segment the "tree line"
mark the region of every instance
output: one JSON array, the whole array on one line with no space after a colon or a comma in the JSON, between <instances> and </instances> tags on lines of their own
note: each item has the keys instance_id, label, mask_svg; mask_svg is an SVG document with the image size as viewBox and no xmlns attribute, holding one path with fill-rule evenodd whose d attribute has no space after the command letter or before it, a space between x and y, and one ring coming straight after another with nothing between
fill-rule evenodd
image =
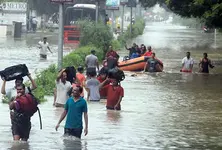
<instances>
[{"instance_id":1,"label":"tree line","mask_svg":"<svg viewBox=\"0 0 222 150\"><path fill-rule=\"evenodd\" d=\"M222 1L220 0L139 0L143 7L147 8L148 7L152 7L158 3L165 8L183 17L191 17L200 18L207 26L221 28L222 26ZM38 11L37 12L41 15L41 14L45 14L49 15L58 12L58 5L56 4L51 3L50 0L0 0L0 3L6 1L8 1L27 2L28 4L29 9L33 9ZM74 2L81 3L92 3L95 1L93 0L78 0ZM99 1L103 1L105 0L101 0ZM68 6L70 5L66 5L66 7Z\"/></svg>"},{"instance_id":2,"label":"tree line","mask_svg":"<svg viewBox=\"0 0 222 150\"><path fill-rule=\"evenodd\" d=\"M220 0L140 0L141 4L145 7L151 7L158 3L161 5L166 5L168 9L177 14L183 17L191 17L200 18L207 26L212 27L221 28L222 26L222 1Z\"/></svg>"}]
</instances>

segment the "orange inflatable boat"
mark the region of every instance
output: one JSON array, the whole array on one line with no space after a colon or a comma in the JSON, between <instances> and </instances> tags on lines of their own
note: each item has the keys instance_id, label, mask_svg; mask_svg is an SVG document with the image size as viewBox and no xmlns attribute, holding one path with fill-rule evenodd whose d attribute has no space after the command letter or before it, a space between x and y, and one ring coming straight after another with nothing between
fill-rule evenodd
<instances>
[{"instance_id":1,"label":"orange inflatable boat","mask_svg":"<svg viewBox=\"0 0 222 150\"><path fill-rule=\"evenodd\" d=\"M143 71L144 69L144 67L147 61L150 57L145 56L141 56L141 57L136 58L122 61L118 63L118 66L120 70L127 71ZM163 63L159 60L157 59L161 66L163 67Z\"/></svg>"}]
</instances>

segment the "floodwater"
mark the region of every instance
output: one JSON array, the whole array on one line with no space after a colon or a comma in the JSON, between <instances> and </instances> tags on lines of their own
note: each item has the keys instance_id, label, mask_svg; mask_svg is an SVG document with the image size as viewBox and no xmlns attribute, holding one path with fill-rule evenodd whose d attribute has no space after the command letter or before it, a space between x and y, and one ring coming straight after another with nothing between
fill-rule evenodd
<instances>
[{"instance_id":1,"label":"floodwater","mask_svg":"<svg viewBox=\"0 0 222 150\"><path fill-rule=\"evenodd\" d=\"M212 71L210 75L205 75L197 73L191 74L183 73L179 73L182 59L187 51L195 54L195 66L197 65L199 57L206 51L210 54L222 51L221 41L221 36L217 36L218 43L215 43L213 34L206 34L194 29L188 29L184 27L168 25L160 23L148 24L143 35L136 39L137 44L142 44L151 45L160 59L164 62L164 73L159 73L147 74L137 73L136 76L130 76L134 73L126 72L126 78L121 84L124 88L125 95L122 104L122 111L106 111L104 103L89 103L89 135L83 136L81 141L68 137L62 137L63 132L64 122L61 125L57 133L54 128L62 111L62 109L52 107L52 97L47 103L40 105L43 121L43 130L39 130L39 122L37 113L32 119L32 128L29 141L28 143L16 143L12 141L8 106L5 104L0 104L1 113L0 128L1 133L0 140L0 149L9 149L18 150L22 149L39 150L37 149L70 150L80 149L87 150L131 150L139 149L143 150L182 149L222 149L222 96L221 89L222 77L219 71ZM33 70L37 67L40 68L56 61L56 53L49 57L49 62L39 62L38 57L32 53L36 49L34 45L27 48L27 43L21 40L16 46L15 42L7 44L8 41L1 44L1 48L4 54L0 56L4 63L0 63L3 68L10 64L25 63ZM30 56L29 59L18 59L18 53L25 56ZM215 68L221 68L220 63ZM122 57L125 52L121 51Z\"/></svg>"}]
</instances>

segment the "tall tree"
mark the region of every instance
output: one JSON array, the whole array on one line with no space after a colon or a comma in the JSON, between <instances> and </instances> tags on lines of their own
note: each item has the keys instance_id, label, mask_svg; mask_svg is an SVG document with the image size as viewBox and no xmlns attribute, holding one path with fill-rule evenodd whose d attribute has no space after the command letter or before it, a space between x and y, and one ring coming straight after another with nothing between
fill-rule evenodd
<instances>
[{"instance_id":1,"label":"tall tree","mask_svg":"<svg viewBox=\"0 0 222 150\"><path fill-rule=\"evenodd\" d=\"M140 1L144 7L151 7L155 5L157 3L164 4L162 5L166 4L167 6L171 11L184 17L192 17L201 18L206 24L207 25L211 27L222 27L222 0L140 0Z\"/></svg>"},{"instance_id":2,"label":"tall tree","mask_svg":"<svg viewBox=\"0 0 222 150\"><path fill-rule=\"evenodd\" d=\"M202 19L205 21L206 25L213 27L222 27L222 1L220 0L178 0L167 0L166 2L169 9L173 11L175 13L185 17L197 17Z\"/></svg>"}]
</instances>

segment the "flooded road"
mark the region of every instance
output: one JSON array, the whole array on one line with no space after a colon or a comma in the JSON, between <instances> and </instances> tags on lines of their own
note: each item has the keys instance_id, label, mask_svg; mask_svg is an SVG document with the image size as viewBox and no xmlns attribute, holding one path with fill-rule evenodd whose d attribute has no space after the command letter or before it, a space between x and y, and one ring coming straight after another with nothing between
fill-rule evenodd
<instances>
[{"instance_id":1,"label":"flooded road","mask_svg":"<svg viewBox=\"0 0 222 150\"><path fill-rule=\"evenodd\" d=\"M135 40L139 44L151 45L160 59L164 62L164 73L144 74L139 73L134 77L131 76L132 73L126 72L126 78L122 84L125 91L125 95L122 104L122 112L105 110L105 103L89 103L89 133L87 137L83 136L81 141L70 138L65 138L62 136L63 132L64 122L63 122L57 133L54 129L62 110L57 108L52 107L52 98L48 97L49 101L40 106L43 120L43 130L39 130L39 122L37 114L32 118L32 127L29 143L13 143L11 135L8 105L0 103L0 129L1 133L0 140L0 149L9 149L18 150L22 149L39 150L46 150L50 149L57 150L73 150L77 149L90 150L131 150L139 149L143 150L182 149L222 149L222 96L221 89L222 77L220 72L204 75L196 73L192 74L183 74L179 73L182 58L189 49L191 56L194 52L196 64L203 52L207 51L209 54L221 51L221 46L219 41L214 48L214 34L205 34L192 29L187 29L184 27L159 24L149 24L146 28L144 35ZM42 67L47 65L56 61L56 54L50 57L48 63L39 62L37 57L35 58L28 49L24 50L23 48L18 53L15 49L9 52L4 51L5 56L0 56L4 61L4 64L1 63L1 68L13 63L28 63L30 68ZM33 56L28 59L17 59L17 53L23 55L23 50ZM8 57L16 59L9 61ZM222 39L218 34L218 40ZM30 49L36 49L32 45ZM125 52L121 51L122 57ZM216 66L218 69L222 66ZM5 46L3 43L1 48Z\"/></svg>"}]
</instances>

